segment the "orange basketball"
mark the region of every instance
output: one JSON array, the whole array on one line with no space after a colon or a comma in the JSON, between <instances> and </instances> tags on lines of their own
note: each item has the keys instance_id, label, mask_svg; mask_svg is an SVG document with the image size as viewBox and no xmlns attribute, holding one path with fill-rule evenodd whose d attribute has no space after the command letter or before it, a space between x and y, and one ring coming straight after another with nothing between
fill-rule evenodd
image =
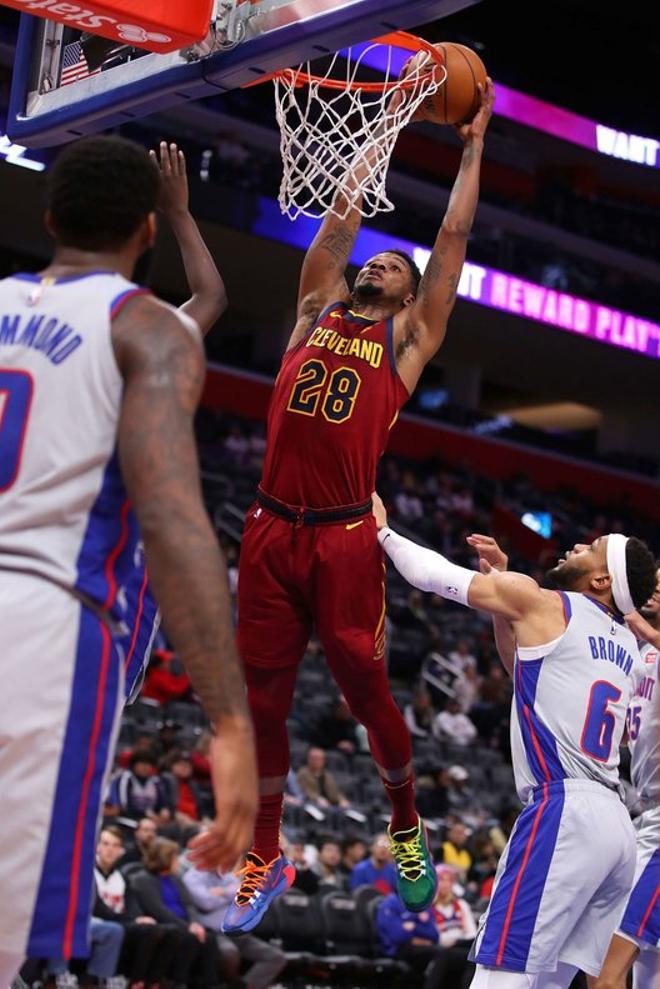
<instances>
[{"instance_id":1,"label":"orange basketball","mask_svg":"<svg viewBox=\"0 0 660 989\"><path fill-rule=\"evenodd\" d=\"M480 95L477 87L480 82L485 87L487 72L484 64L474 51L458 43L439 43L434 46L442 53L447 73L447 79L435 95L425 98L415 116L415 120L426 120L441 124L457 124L469 122L476 113L480 104Z\"/></svg>"}]
</instances>

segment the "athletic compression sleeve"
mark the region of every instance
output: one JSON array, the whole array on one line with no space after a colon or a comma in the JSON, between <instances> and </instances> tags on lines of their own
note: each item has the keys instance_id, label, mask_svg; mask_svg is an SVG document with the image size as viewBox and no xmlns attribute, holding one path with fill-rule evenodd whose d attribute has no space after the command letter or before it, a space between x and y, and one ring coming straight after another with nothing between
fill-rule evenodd
<instances>
[{"instance_id":1,"label":"athletic compression sleeve","mask_svg":"<svg viewBox=\"0 0 660 989\"><path fill-rule=\"evenodd\" d=\"M412 585L421 590L435 593L447 599L469 606L468 593L475 572L454 564L439 553L423 548L385 526L378 532L378 540L398 571Z\"/></svg>"}]
</instances>

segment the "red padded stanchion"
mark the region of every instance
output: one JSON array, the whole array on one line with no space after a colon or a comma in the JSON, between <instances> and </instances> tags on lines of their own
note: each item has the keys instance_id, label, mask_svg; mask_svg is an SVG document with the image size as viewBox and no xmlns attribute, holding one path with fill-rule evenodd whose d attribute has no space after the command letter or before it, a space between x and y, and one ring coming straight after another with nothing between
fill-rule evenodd
<instances>
[{"instance_id":1,"label":"red padded stanchion","mask_svg":"<svg viewBox=\"0 0 660 989\"><path fill-rule=\"evenodd\" d=\"M214 0L75 0L71 2L60 0L0 0L0 4L43 18L52 19L72 28L88 32L158 53L170 52L202 40L208 32Z\"/></svg>"}]
</instances>

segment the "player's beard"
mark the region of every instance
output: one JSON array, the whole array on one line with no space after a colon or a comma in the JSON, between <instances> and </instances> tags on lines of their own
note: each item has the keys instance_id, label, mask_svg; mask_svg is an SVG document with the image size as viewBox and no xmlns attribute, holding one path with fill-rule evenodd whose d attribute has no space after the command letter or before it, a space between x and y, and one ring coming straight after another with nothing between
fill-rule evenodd
<instances>
[{"instance_id":1,"label":"player's beard","mask_svg":"<svg viewBox=\"0 0 660 989\"><path fill-rule=\"evenodd\" d=\"M557 590L572 590L586 571L569 563L562 563L547 572L545 576L545 586L550 589Z\"/></svg>"},{"instance_id":2,"label":"player's beard","mask_svg":"<svg viewBox=\"0 0 660 989\"><path fill-rule=\"evenodd\" d=\"M359 286L355 286L353 294L355 301L370 302L383 298L384 288L382 284L376 282L366 281Z\"/></svg>"}]
</instances>

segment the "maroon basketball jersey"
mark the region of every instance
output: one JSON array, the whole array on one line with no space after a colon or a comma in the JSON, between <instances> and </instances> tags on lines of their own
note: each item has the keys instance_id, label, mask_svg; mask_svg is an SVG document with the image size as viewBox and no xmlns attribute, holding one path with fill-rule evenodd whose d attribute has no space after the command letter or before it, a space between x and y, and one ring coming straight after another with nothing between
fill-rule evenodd
<instances>
[{"instance_id":1,"label":"maroon basketball jersey","mask_svg":"<svg viewBox=\"0 0 660 989\"><path fill-rule=\"evenodd\" d=\"M264 492L290 505L319 508L353 505L366 502L374 490L378 462L386 446L390 429L409 395L397 372L394 355L392 319L372 321L350 310L347 303L339 302L328 307L320 316L311 332L294 348L285 355L275 384L268 417L268 439L262 482Z\"/></svg>"}]
</instances>

